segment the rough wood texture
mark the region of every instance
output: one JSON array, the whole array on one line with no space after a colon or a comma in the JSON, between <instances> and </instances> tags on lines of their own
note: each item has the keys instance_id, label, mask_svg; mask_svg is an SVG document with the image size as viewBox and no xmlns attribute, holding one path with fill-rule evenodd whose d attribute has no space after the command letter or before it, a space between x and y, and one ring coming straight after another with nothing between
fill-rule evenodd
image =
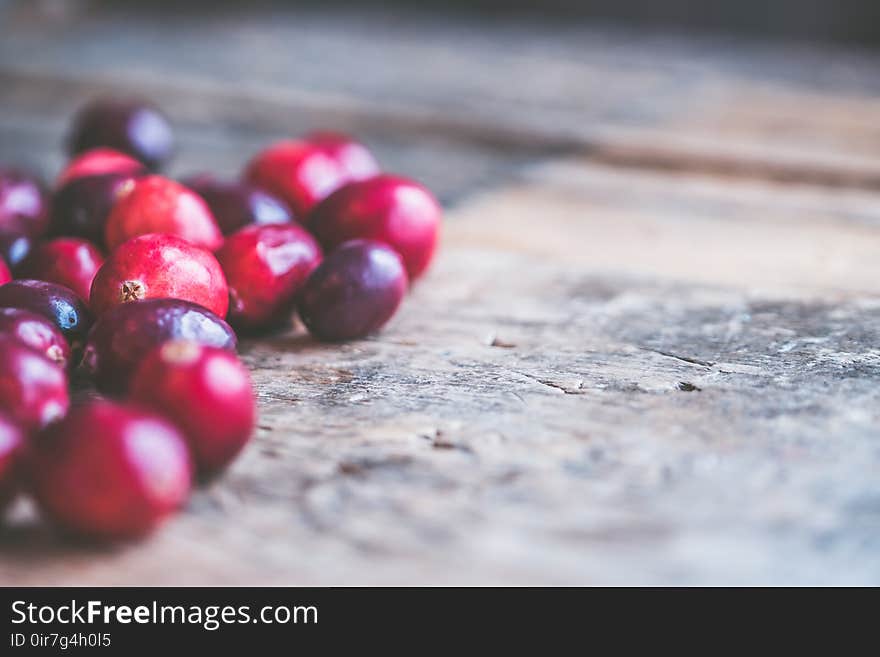
<instances>
[{"instance_id":1,"label":"rough wood texture","mask_svg":"<svg viewBox=\"0 0 880 657\"><path fill-rule=\"evenodd\" d=\"M254 445L221 481L197 494L186 511L153 539L135 546L104 548L60 542L21 506L0 540L0 582L11 584L535 584L880 583L880 444L878 440L880 193L871 189L878 159L874 58L837 52L835 64L856 72L838 85L817 64L828 61L809 51L709 47L696 41L596 39L552 39L538 27L438 25L409 17L373 46L353 35L351 49L392 67L367 82L338 62L335 81L296 78L281 96L211 84L174 91L188 67L151 87L182 118L185 168L214 160L227 171L276 132L313 123L315 107L337 107L332 117L358 128L394 167L412 164L452 202L441 257L390 327L378 337L340 347L315 344L299 331L242 346L258 385L262 423ZM20 24L10 40L0 40L0 79L15 82L16 93L0 109L1 133L24 135L0 152L5 159L32 139L48 150L61 134L68 91L133 85L54 61L40 68L36 47L28 68L10 63L9 53L25 39ZM333 61L354 17L309 15L231 27L219 19L208 31L221 30L230 45L218 58L269 33L269 48L294 35ZM58 52L84 53L84 38L117 19L85 17L59 34ZM120 55L136 62L149 48L146 23L130 24ZM512 60L534 72L534 94L495 79ZM421 62L445 60L430 76L460 116L456 122L416 74ZM435 132L392 134L398 116ZM473 128L495 112L500 126L485 140ZM216 52L196 34L187 47L194 52ZM457 167L485 173L478 185L464 179ZM198 79L210 80L215 60L205 58ZM201 113L230 123L198 128ZM596 109L631 104L632 115ZM312 105L310 85L328 84L326 88ZM281 67L263 72L267 86ZM307 66L283 74L306 76ZM218 94L231 102L214 109ZM419 102L437 110L424 116Z\"/></svg>"}]
</instances>

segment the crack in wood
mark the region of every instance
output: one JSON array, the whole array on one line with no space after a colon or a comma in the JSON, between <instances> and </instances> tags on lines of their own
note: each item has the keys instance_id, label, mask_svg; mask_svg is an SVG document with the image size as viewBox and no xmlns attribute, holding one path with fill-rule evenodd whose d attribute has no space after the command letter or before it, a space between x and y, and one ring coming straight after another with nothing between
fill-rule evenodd
<instances>
[{"instance_id":1,"label":"crack in wood","mask_svg":"<svg viewBox=\"0 0 880 657\"><path fill-rule=\"evenodd\" d=\"M640 346L640 349L678 360L686 363L711 369L716 365L712 362L703 360L693 357L685 356L666 351L648 347Z\"/></svg>"},{"instance_id":2,"label":"crack in wood","mask_svg":"<svg viewBox=\"0 0 880 657\"><path fill-rule=\"evenodd\" d=\"M545 379L528 374L524 372L515 372L522 376L542 385L549 388L560 391L568 395L580 395L585 394L586 390L583 390L583 380L577 380L575 388L568 387L557 383L551 380Z\"/></svg>"}]
</instances>

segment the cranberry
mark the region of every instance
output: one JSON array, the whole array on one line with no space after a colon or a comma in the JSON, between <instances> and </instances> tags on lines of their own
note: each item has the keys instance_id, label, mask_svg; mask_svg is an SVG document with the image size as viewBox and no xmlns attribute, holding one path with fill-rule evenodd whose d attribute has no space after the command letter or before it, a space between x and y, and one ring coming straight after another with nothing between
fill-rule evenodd
<instances>
[{"instance_id":1,"label":"cranberry","mask_svg":"<svg viewBox=\"0 0 880 657\"><path fill-rule=\"evenodd\" d=\"M43 316L20 308L0 308L0 334L14 337L24 344L44 355L64 368L68 364L70 357L70 346L61 332L50 320Z\"/></svg>"},{"instance_id":2,"label":"cranberry","mask_svg":"<svg viewBox=\"0 0 880 657\"><path fill-rule=\"evenodd\" d=\"M300 294L299 307L300 316L310 332L321 340L334 341L359 338L377 330L393 316L405 295L408 285L407 275L402 259L393 249L382 243L369 240L353 240L340 246L326 257L309 278Z\"/></svg>"},{"instance_id":3,"label":"cranberry","mask_svg":"<svg viewBox=\"0 0 880 657\"><path fill-rule=\"evenodd\" d=\"M185 341L172 341L160 346L144 359L138 368L132 382L131 394L134 401L154 409L175 423L186 436L196 464L202 473L212 473L226 466L241 451L253 432L256 412L254 395L248 371L234 355L224 350Z\"/></svg>"},{"instance_id":4,"label":"cranberry","mask_svg":"<svg viewBox=\"0 0 880 657\"><path fill-rule=\"evenodd\" d=\"M119 174L129 176L135 176L142 175L146 171L143 164L130 156L109 148L97 148L87 151L70 161L57 179L56 186L60 187L77 178L111 174Z\"/></svg>"},{"instance_id":5,"label":"cranberry","mask_svg":"<svg viewBox=\"0 0 880 657\"><path fill-rule=\"evenodd\" d=\"M4 260L0 260L0 285L7 283L12 280L12 276L10 271Z\"/></svg>"},{"instance_id":6,"label":"cranberry","mask_svg":"<svg viewBox=\"0 0 880 657\"><path fill-rule=\"evenodd\" d=\"M16 337L8 335L0 335L0 409L8 415L24 429L30 431L42 428L64 416L69 406L66 373L58 365L20 341Z\"/></svg>"},{"instance_id":7,"label":"cranberry","mask_svg":"<svg viewBox=\"0 0 880 657\"><path fill-rule=\"evenodd\" d=\"M6 414L0 414L0 512L2 512L17 492L19 485L19 465L25 438L20 428Z\"/></svg>"},{"instance_id":8,"label":"cranberry","mask_svg":"<svg viewBox=\"0 0 880 657\"><path fill-rule=\"evenodd\" d=\"M339 141L332 141L325 137L315 142L303 141L281 141L260 152L249 164L244 177L252 183L267 190L285 201L297 216L303 216L319 201L344 184L364 176L363 165L352 166L351 158ZM367 176L376 172L371 170Z\"/></svg>"},{"instance_id":9,"label":"cranberry","mask_svg":"<svg viewBox=\"0 0 880 657\"><path fill-rule=\"evenodd\" d=\"M108 98L97 100L84 107L77 115L68 138L68 152L73 155L99 147L108 147L129 155L139 160L152 169L157 169L166 163L173 153L174 147L172 130L167 118L149 103L138 99Z\"/></svg>"},{"instance_id":10,"label":"cranberry","mask_svg":"<svg viewBox=\"0 0 880 657\"><path fill-rule=\"evenodd\" d=\"M40 237L47 232L49 220L49 207L48 196L41 182L34 176L14 169L0 168L0 230L7 233L26 234L32 237Z\"/></svg>"},{"instance_id":11,"label":"cranberry","mask_svg":"<svg viewBox=\"0 0 880 657\"><path fill-rule=\"evenodd\" d=\"M95 277L91 287L90 306L97 316L118 304L149 298L171 298L187 300L200 304L220 316L225 316L229 302L227 282L218 261L210 252L173 235L161 234L149 234L136 237L119 246L108 258Z\"/></svg>"},{"instance_id":12,"label":"cranberry","mask_svg":"<svg viewBox=\"0 0 880 657\"><path fill-rule=\"evenodd\" d=\"M382 174L364 181L353 182L338 190L316 206L308 218L308 226L327 251L350 239L367 238L385 242L398 251L404 260L410 279L414 279L423 273L430 263L437 243L442 210L434 197L424 186L401 177Z\"/></svg>"},{"instance_id":13,"label":"cranberry","mask_svg":"<svg viewBox=\"0 0 880 657\"><path fill-rule=\"evenodd\" d=\"M229 322L238 328L253 329L268 328L278 323L290 314L297 293L321 258L321 249L313 237L299 225L292 223L281 225L248 226L228 237L224 245L216 254L227 278L230 300Z\"/></svg>"},{"instance_id":14,"label":"cranberry","mask_svg":"<svg viewBox=\"0 0 880 657\"><path fill-rule=\"evenodd\" d=\"M136 406L101 400L93 400L73 409L67 418L34 440L29 460L29 474L38 504L47 517L67 530L95 538L116 539L139 537L149 532L187 500L191 485L191 464L185 441L179 430L163 418Z\"/></svg>"},{"instance_id":15,"label":"cranberry","mask_svg":"<svg viewBox=\"0 0 880 657\"><path fill-rule=\"evenodd\" d=\"M236 346L236 337L230 326L220 318L201 306L190 302L174 299L150 299L118 305L107 312L97 321L89 336L83 360L86 368L94 375L98 386L104 391L121 393L125 392L133 370L150 350L169 340L182 339L234 351Z\"/></svg>"},{"instance_id":16,"label":"cranberry","mask_svg":"<svg viewBox=\"0 0 880 657\"><path fill-rule=\"evenodd\" d=\"M56 235L75 236L87 239L97 244L103 244L107 220L113 207L118 199L133 188L135 180L130 174L120 173L107 173L98 175L73 178L58 189L53 198L51 232Z\"/></svg>"},{"instance_id":17,"label":"cranberry","mask_svg":"<svg viewBox=\"0 0 880 657\"><path fill-rule=\"evenodd\" d=\"M21 279L0 286L0 308L22 308L43 316L49 319L71 343L76 343L83 339L91 326L91 314L79 296L70 289L60 285L39 280Z\"/></svg>"},{"instance_id":18,"label":"cranberry","mask_svg":"<svg viewBox=\"0 0 880 657\"><path fill-rule=\"evenodd\" d=\"M213 250L222 244L222 233L204 200L195 193L177 182L160 176L154 175L138 179L129 191L119 197L108 218L105 229L105 243L111 250L135 236L152 233L164 233L178 236L198 246Z\"/></svg>"},{"instance_id":19,"label":"cranberry","mask_svg":"<svg viewBox=\"0 0 880 657\"><path fill-rule=\"evenodd\" d=\"M381 170L378 163L373 155L364 145L341 133L320 131L311 133L305 137L305 140L324 148L329 155L337 161L345 172L348 180L362 180L378 174Z\"/></svg>"},{"instance_id":20,"label":"cranberry","mask_svg":"<svg viewBox=\"0 0 880 657\"><path fill-rule=\"evenodd\" d=\"M83 239L72 238L59 238L39 244L17 270L23 277L47 281L68 287L80 296L83 300L88 301L92 281L104 259L100 251L91 243Z\"/></svg>"},{"instance_id":21,"label":"cranberry","mask_svg":"<svg viewBox=\"0 0 880 657\"><path fill-rule=\"evenodd\" d=\"M35 239L28 234L14 231L5 231L0 228L0 258L10 267L14 269L27 257L32 249Z\"/></svg>"},{"instance_id":22,"label":"cranberry","mask_svg":"<svg viewBox=\"0 0 880 657\"><path fill-rule=\"evenodd\" d=\"M236 181L221 181L207 173L184 180L184 184L197 193L205 200L223 234L228 235L249 224L274 224L291 222L292 218L290 211L283 202L271 195L247 183Z\"/></svg>"}]
</instances>

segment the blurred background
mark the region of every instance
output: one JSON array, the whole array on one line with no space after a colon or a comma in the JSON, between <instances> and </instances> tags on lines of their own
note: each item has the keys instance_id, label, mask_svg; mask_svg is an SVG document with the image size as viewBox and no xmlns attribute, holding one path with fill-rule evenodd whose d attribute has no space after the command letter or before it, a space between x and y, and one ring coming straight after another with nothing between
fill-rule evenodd
<instances>
[{"instance_id":1,"label":"blurred background","mask_svg":"<svg viewBox=\"0 0 880 657\"><path fill-rule=\"evenodd\" d=\"M729 147L771 149L773 159L791 150L835 150L842 129L848 131L846 142L872 149L878 136L824 100L811 106L816 115L804 128L802 95L864 96L878 91L878 58L870 46L880 39L880 7L869 0L750 0L703 2L680 0L578 0L398 3L360 2L108 2L81 0L0 0L0 157L53 175L62 163L60 144L68 117L85 99L100 93L135 93L157 101L178 125L181 147L172 174L210 168L232 175L251 154L268 141L320 127L351 131L368 141L388 168L409 171L435 188L446 203L511 174L521 163L565 153L602 150L609 143L626 145L633 138L653 147L673 138L672 150L693 149L724 157Z\"/></svg>"},{"instance_id":2,"label":"blurred background","mask_svg":"<svg viewBox=\"0 0 880 657\"><path fill-rule=\"evenodd\" d=\"M531 17L594 20L666 28L689 28L698 27L733 32L873 42L880 38L880 29L877 24L880 14L877 3L867 0L708 0L456 0L427 0L416 4L419 9L468 14L472 16L493 19L518 15ZM413 7L413 3L372 0L338 0L329 2L282 0L195 0L183 3L172 0L154 0L148 3L136 0L31 0L26 4L37 4L50 11L59 11L59 5L125 5L140 9L147 8L165 11L212 11L239 6L253 10L268 7L327 9L331 7L359 7L377 11L392 12Z\"/></svg>"}]
</instances>

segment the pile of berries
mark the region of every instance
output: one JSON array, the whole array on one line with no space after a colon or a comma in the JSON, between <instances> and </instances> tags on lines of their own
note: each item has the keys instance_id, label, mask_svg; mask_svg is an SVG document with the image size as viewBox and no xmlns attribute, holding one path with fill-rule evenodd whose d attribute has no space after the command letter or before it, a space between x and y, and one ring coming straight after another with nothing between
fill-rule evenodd
<instances>
[{"instance_id":1,"label":"pile of berries","mask_svg":"<svg viewBox=\"0 0 880 657\"><path fill-rule=\"evenodd\" d=\"M200 174L178 182L156 174L174 153L173 135L166 117L147 102L124 99L101 99L85 107L75 118L67 146L72 158L49 193L36 177L0 166L0 512L18 492L30 493L45 517L68 532L104 539L143 536L186 500L193 483L216 475L235 458L253 433L256 411L250 375L235 354L238 333L259 334L287 326L295 311L314 338L330 342L358 338L378 330L394 315L410 284L429 267L437 242L442 209L429 190L412 180L383 173L366 147L340 134L316 133L299 140L278 142L254 156L237 182ZM85 382L71 404L70 378Z\"/></svg>"}]
</instances>

